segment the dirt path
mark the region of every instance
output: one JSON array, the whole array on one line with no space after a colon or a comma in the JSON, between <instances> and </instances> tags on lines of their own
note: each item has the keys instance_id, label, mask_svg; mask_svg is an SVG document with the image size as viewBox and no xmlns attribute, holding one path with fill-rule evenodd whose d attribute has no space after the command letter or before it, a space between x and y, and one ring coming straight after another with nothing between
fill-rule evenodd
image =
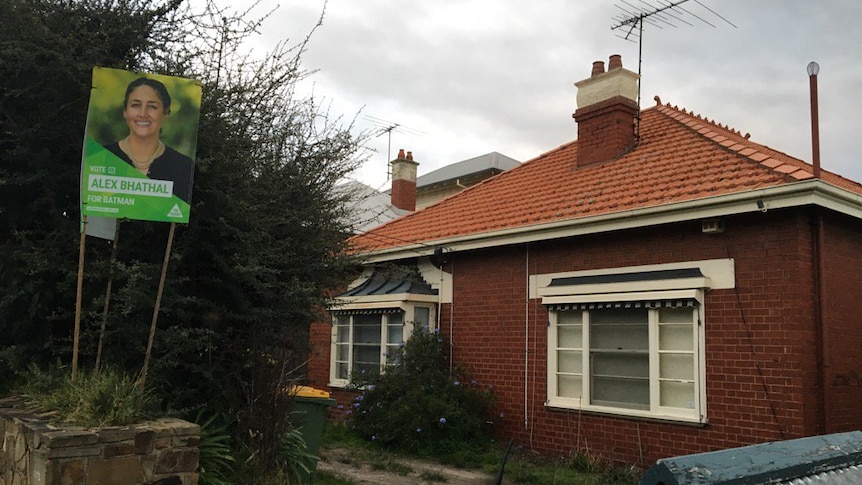
<instances>
[{"instance_id":1,"label":"dirt path","mask_svg":"<svg viewBox=\"0 0 862 485\"><path fill-rule=\"evenodd\" d=\"M371 461L358 459L348 451L336 449L321 450L321 459L316 468L338 476L351 479L361 484L392 485L401 485L409 483L415 485L425 484L492 485L495 476L476 470L465 470L428 461L401 457L387 459L383 461ZM512 483L504 480L504 484Z\"/></svg>"}]
</instances>

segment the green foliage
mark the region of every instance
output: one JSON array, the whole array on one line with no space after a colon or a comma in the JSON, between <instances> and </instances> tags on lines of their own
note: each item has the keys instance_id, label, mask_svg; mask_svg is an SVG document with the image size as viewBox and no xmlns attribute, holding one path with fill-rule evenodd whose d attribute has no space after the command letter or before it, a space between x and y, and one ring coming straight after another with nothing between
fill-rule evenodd
<instances>
[{"instance_id":1,"label":"green foliage","mask_svg":"<svg viewBox=\"0 0 862 485\"><path fill-rule=\"evenodd\" d=\"M520 450L513 453L506 464L505 477L515 483L535 485L548 485L560 483L587 485L633 485L637 483L642 472L634 467L621 467L613 464L602 456L582 451L577 451L556 461ZM486 468L490 472L492 468Z\"/></svg>"},{"instance_id":2,"label":"green foliage","mask_svg":"<svg viewBox=\"0 0 862 485\"><path fill-rule=\"evenodd\" d=\"M490 442L490 414L492 399L490 392L458 370L451 374L444 350L446 345L442 335L416 327L394 364L387 368L385 373L378 375L353 375L351 384L362 392L354 401L349 417L348 423L359 435L384 447L421 455L442 456L468 463L477 461L477 447Z\"/></svg>"},{"instance_id":3,"label":"green foliage","mask_svg":"<svg viewBox=\"0 0 862 485\"><path fill-rule=\"evenodd\" d=\"M147 381L171 409L197 409L204 399L212 412L232 417L230 433L236 448L248 447L261 471L279 467L289 403L282 390L304 373L310 322L319 321L328 290L349 281L355 261L343 252L354 195L333 188L363 162L365 133L353 133L352 123L329 115L317 99L298 97L298 83L310 75L300 61L310 37L283 44L265 55L248 56L247 41L263 21L217 8L212 2L194 4L173 0L0 0L0 273L0 385L4 386L29 363L70 362L74 322L79 241L79 187L82 145L93 65L199 79L203 87L190 224L176 228ZM141 370L169 227L165 224L123 220L113 270L113 292L105 328L102 362L133 375ZM87 239L81 314L80 368L95 362L106 285L111 273L110 242Z\"/></svg>"},{"instance_id":4,"label":"green foliage","mask_svg":"<svg viewBox=\"0 0 862 485\"><path fill-rule=\"evenodd\" d=\"M226 426L218 422L215 415L203 420L203 413L199 411L196 421L200 426L200 441L199 450L200 454L198 471L200 485L231 485L230 477L235 460L230 447L231 437Z\"/></svg>"},{"instance_id":5,"label":"green foliage","mask_svg":"<svg viewBox=\"0 0 862 485\"><path fill-rule=\"evenodd\" d=\"M157 416L159 411L155 397L152 393L145 390L143 394L138 390L135 380L127 375L109 368L105 369L98 373L79 373L75 381L71 380L68 369L57 369L44 373L33 365L25 386L18 391L27 399L28 403L39 409L54 413L60 421L80 426L89 427L118 426L127 425Z\"/></svg>"},{"instance_id":6,"label":"green foliage","mask_svg":"<svg viewBox=\"0 0 862 485\"><path fill-rule=\"evenodd\" d=\"M315 469L318 457L316 455L308 452L304 438L300 430L296 429L292 429L283 435L281 445L279 451L279 469L283 471L288 479L288 483L302 483L300 478L311 476Z\"/></svg>"}]
</instances>

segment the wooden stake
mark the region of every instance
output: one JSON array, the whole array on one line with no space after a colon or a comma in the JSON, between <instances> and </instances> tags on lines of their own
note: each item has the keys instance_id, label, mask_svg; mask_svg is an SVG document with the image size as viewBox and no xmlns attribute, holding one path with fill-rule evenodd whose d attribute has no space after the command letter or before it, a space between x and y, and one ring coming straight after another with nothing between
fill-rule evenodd
<instances>
[{"instance_id":1,"label":"wooden stake","mask_svg":"<svg viewBox=\"0 0 862 485\"><path fill-rule=\"evenodd\" d=\"M161 299L165 282L167 269L175 231L176 223L171 223L168 240L165 253L155 304L151 325L148 343L143 367L141 373L141 377L138 384L139 395L142 400L148 370L157 322Z\"/></svg>"},{"instance_id":2,"label":"wooden stake","mask_svg":"<svg viewBox=\"0 0 862 485\"><path fill-rule=\"evenodd\" d=\"M116 259L121 220L117 218L116 224L109 269L109 279L107 284L102 319L101 324L94 372L98 375L100 368L103 345L103 341L105 332L110 300L112 291L112 286Z\"/></svg>"},{"instance_id":3,"label":"wooden stake","mask_svg":"<svg viewBox=\"0 0 862 485\"><path fill-rule=\"evenodd\" d=\"M82 298L83 276L83 271L85 256L86 233L87 219L87 215L82 215L82 222L79 249L79 259L77 281L77 287L74 328L72 364L72 371L71 378L72 382L76 381L78 366L79 343L80 337L80 327Z\"/></svg>"}]
</instances>

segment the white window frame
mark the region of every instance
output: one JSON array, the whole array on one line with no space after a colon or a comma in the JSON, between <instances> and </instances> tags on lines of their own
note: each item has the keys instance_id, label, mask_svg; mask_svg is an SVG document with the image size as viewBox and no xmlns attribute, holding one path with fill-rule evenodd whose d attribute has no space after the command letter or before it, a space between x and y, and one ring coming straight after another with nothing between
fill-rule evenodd
<instances>
[{"instance_id":1,"label":"white window frame","mask_svg":"<svg viewBox=\"0 0 862 485\"><path fill-rule=\"evenodd\" d=\"M559 310L549 310L547 385L548 393L546 405L552 408L573 409L628 416L700 423L706 422L705 367L703 311L703 292L698 289L684 292L649 292L652 301L676 299L682 297L695 299L698 303L690 308L693 314L692 347L694 372L693 377L693 399L688 408L678 408L661 405L659 355L670 352L659 348L659 329L661 324L658 320L659 308L648 308L649 382L650 394L649 409L633 409L628 407L594 404L591 400L591 365L589 309ZM558 395L557 381L558 321L561 311L580 312L581 324L581 398L562 397ZM630 301L642 301L637 296L644 296L644 292L624 294L591 295L589 299L590 303L600 303Z\"/></svg>"},{"instance_id":2,"label":"white window frame","mask_svg":"<svg viewBox=\"0 0 862 485\"><path fill-rule=\"evenodd\" d=\"M347 362L350 373L354 367L354 351L356 344L354 340L354 317L358 310L366 314L379 315L381 319L380 360L380 371L384 372L389 360L388 350L395 342L388 342L388 324L392 308L396 309L402 316L402 337L399 344L404 344L411 334L416 320L416 308L427 309L429 330L433 331L436 327L435 298L422 295L412 295L414 301L366 301L377 299L373 297L364 297L362 304L356 301L336 307L332 309L332 321L330 363L330 378L329 387L346 388L350 382L350 376L344 378L338 375L338 364L342 362L338 360L338 321L339 315L349 317L348 358Z\"/></svg>"},{"instance_id":3,"label":"white window frame","mask_svg":"<svg viewBox=\"0 0 862 485\"><path fill-rule=\"evenodd\" d=\"M547 348L547 390L546 407L573 410L582 410L606 414L700 424L707 422L704 296L710 289L731 289L735 287L735 262L729 258L590 270L530 275L530 298L538 299L549 308L549 322ZM645 301L677 300L691 298L696 299L697 319L694 323L693 347L695 354L695 399L693 409L683 409L660 406L660 396L655 392L659 371L657 322L651 320L649 329L650 349L650 409L644 410L590 404L588 390L578 399L562 398L557 395L557 315L553 305ZM553 280L586 276L600 276L642 272L685 269L698 268L703 276L697 277L569 285L552 284ZM584 383L589 381L589 363L581 369ZM589 355L589 348L582 348L582 358Z\"/></svg>"}]
</instances>

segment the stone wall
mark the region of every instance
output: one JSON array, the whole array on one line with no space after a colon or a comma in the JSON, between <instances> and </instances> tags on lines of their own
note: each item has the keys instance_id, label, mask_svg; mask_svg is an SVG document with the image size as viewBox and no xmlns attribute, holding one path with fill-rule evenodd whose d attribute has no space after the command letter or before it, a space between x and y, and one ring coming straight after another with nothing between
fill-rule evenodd
<instances>
[{"instance_id":1,"label":"stone wall","mask_svg":"<svg viewBox=\"0 0 862 485\"><path fill-rule=\"evenodd\" d=\"M0 485L196 485L199 456L199 426L182 420L167 418L129 426L92 429L55 425L46 416L37 414L23 406L19 398L0 399Z\"/></svg>"}]
</instances>

